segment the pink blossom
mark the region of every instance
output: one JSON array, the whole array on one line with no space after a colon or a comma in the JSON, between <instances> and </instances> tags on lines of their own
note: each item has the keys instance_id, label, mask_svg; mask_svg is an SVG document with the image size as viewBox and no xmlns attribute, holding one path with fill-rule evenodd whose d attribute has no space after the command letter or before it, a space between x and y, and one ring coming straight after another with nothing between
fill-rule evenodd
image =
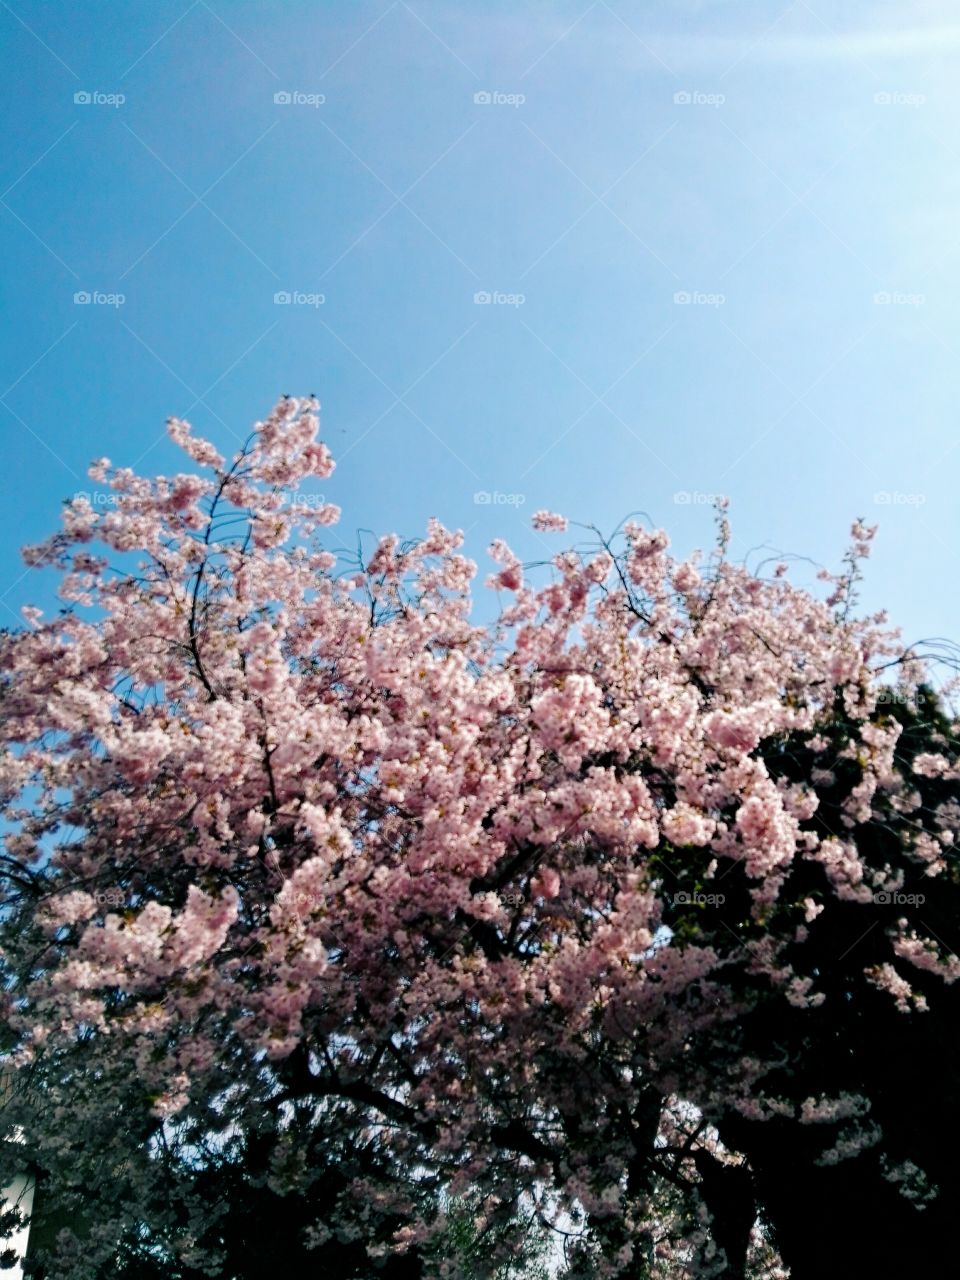
<instances>
[{"instance_id":1,"label":"pink blossom","mask_svg":"<svg viewBox=\"0 0 960 1280\"><path fill-rule=\"evenodd\" d=\"M617 1246L588 1266L602 1280L649 1256L650 1208L629 1191L640 1089L657 1097L686 1216L665 1244L658 1275L713 1273L722 1262L685 1143L703 1116L733 1118L747 1146L754 1124L791 1143L798 1125L841 1125L821 1162L843 1161L883 1141L866 1121L874 1095L806 1096L790 1052L757 1032L771 1012L785 1035L810 1036L841 990L853 1016L884 1004L892 1021L923 1010L930 1005L960 976L960 959L926 932L909 905L894 926L877 894L949 886L950 847L960 823L956 745L928 734L911 764L896 718L877 700L878 678L895 664L917 708L923 671L907 667L902 642L875 618L854 618L849 586L874 533L858 524L844 574L825 573L840 609L780 577L760 578L727 559L724 528L713 556L676 562L665 533L631 524L611 547L560 551L546 567L526 570L504 539L493 541L490 586L509 593L489 626L471 613L475 564L462 555L463 534L432 519L419 543L385 535L345 570L325 532L340 508L302 503L304 478L333 474L313 400L282 399L229 462L178 419L168 429L197 472L145 477L101 459L91 473L116 499L102 510L80 495L65 506L62 527L27 557L59 571L64 611L26 611L28 628L0 634L0 780L7 870L0 926L10 1063L104 1082L60 1105L57 1080L32 1136L52 1170L99 1187L119 1114L148 1133L151 1114L201 1134L218 1106L240 1137L268 1128L284 1089L329 1125L330 1149L371 1155L312 1238L366 1239L386 1257L436 1236L434 1217L391 1199L414 1185L483 1190L486 1214L532 1197L561 1224L578 1212L603 1223ZM318 1127L284 1121L269 1184L298 1195L316 1174ZM137 1149L128 1175L135 1192L157 1192L154 1162ZM694 1152L736 1162L707 1125ZM369 1236L380 1207L402 1224L383 1241ZM537 532L565 532L566 520L544 509L533 516ZM218 1260L198 1246L198 1267L214 1272ZM184 1180L184 1213L203 1217Z\"/></svg>"},{"instance_id":2,"label":"pink blossom","mask_svg":"<svg viewBox=\"0 0 960 1280\"><path fill-rule=\"evenodd\" d=\"M531 523L534 529L539 532L565 532L568 524L566 517L546 510L540 510L534 513Z\"/></svg>"}]
</instances>

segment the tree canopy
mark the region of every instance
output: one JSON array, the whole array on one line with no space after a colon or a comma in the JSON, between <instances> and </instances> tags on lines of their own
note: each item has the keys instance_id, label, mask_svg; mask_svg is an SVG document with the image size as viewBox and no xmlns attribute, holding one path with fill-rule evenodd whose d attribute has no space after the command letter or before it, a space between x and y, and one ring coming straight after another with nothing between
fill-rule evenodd
<instances>
[{"instance_id":1,"label":"tree canopy","mask_svg":"<svg viewBox=\"0 0 960 1280\"><path fill-rule=\"evenodd\" d=\"M790 584L785 563L757 573L730 561L725 513L712 554L674 560L665 532L632 520L608 540L596 531L533 571L498 539L487 584L503 601L495 624L476 622L462 537L435 521L416 543L389 536L352 564L325 543L340 512L308 491L334 471L312 400L283 399L230 461L176 419L169 432L191 461L184 474L146 478L101 459L90 471L110 502L68 501L61 530L26 557L60 572L64 610L0 637L3 1049L13 1084L3 1105L4 1173L30 1159L53 1215L66 1213L49 1274L71 1280L117 1275L266 1277L278 1254L345 1276L494 1276L530 1246L530 1230L561 1240L570 1277L783 1276L774 1246L796 1280L949 1265L951 1203L958 1188L948 1131L960 1098L956 1005L960 783L954 721L923 665L882 617L859 614L856 586L874 531L856 521L847 558L819 593ZM563 538L566 520L543 511L533 521L542 537Z\"/></svg>"}]
</instances>

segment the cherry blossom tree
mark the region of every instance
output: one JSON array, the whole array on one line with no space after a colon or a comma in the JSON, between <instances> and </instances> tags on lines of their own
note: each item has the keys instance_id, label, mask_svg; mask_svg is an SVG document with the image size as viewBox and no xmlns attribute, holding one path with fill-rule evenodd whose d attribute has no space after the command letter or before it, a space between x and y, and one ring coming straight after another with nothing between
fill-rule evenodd
<instances>
[{"instance_id":1,"label":"cherry blossom tree","mask_svg":"<svg viewBox=\"0 0 960 1280\"><path fill-rule=\"evenodd\" d=\"M310 491L335 465L319 436L317 402L283 399L229 461L177 419L168 426L191 466L175 476L146 478L101 459L89 473L111 502L68 501L61 531L26 553L30 564L59 571L64 608L55 619L25 608L26 628L0 636L3 1051L15 1085L3 1107L3 1132L27 1135L0 1155L0 1180L29 1154L48 1213L49 1275L84 1280L119 1274L260 1277L282 1256L344 1276L491 1276L522 1254L527 1226L554 1233L571 1277L783 1276L774 1244L795 1279L938 1266L947 1256L957 1176L943 1132L960 1108L955 983L960 775L953 722L922 664L882 617L858 613L857 582L874 530L855 522L849 556L819 594L730 562L724 513L713 554L675 561L664 532L630 521L610 540L593 531L536 572L498 539L487 583L503 604L494 626L476 624L462 537L433 520L420 542L388 536L356 564L329 549L338 511ZM448 1250L468 1202L478 1248ZM544 540L567 533L562 517L539 511L533 525Z\"/></svg>"}]
</instances>

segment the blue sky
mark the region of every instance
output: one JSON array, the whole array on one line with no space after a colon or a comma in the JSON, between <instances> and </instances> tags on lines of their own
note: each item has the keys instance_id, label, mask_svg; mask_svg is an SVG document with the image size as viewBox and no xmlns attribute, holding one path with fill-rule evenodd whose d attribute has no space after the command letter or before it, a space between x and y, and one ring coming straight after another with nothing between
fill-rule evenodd
<instances>
[{"instance_id":1,"label":"blue sky","mask_svg":"<svg viewBox=\"0 0 960 1280\"><path fill-rule=\"evenodd\" d=\"M94 455L157 472L183 467L162 426L176 412L227 449L281 393L318 393L338 469L325 494L344 508L343 538L360 528L416 536L431 514L465 530L471 555L502 534L528 559L545 554L527 522L539 506L608 528L638 508L667 529L681 552L712 539L711 493L730 496L737 558L767 547L837 565L853 516L882 524L865 599L888 609L910 638L959 634L957 496L960 447L960 259L959 24L947 4L726 2L598 3L185 0L0 0L5 146L0 173L4 341L0 354L4 502L0 506L0 625L12 625L23 602L48 599L45 584L22 571L17 548L54 528L61 498L93 487L84 470Z\"/></svg>"}]
</instances>

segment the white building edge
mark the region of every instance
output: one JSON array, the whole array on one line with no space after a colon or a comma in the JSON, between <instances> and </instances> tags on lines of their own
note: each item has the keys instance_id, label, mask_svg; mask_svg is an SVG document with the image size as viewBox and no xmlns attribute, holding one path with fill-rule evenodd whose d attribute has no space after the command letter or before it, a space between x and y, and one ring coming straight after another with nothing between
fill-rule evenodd
<instances>
[{"instance_id":1,"label":"white building edge","mask_svg":"<svg viewBox=\"0 0 960 1280\"><path fill-rule=\"evenodd\" d=\"M33 1178L27 1175L21 1175L2 1191L3 1210L7 1211L15 1207L20 1208L23 1214L28 1217L32 1213L35 1183ZM29 1234L29 1224L0 1241L3 1249L14 1248L18 1259L18 1265L11 1270L7 1270L2 1273L5 1277L9 1276L13 1280L23 1280L22 1268L19 1264L26 1257Z\"/></svg>"}]
</instances>

